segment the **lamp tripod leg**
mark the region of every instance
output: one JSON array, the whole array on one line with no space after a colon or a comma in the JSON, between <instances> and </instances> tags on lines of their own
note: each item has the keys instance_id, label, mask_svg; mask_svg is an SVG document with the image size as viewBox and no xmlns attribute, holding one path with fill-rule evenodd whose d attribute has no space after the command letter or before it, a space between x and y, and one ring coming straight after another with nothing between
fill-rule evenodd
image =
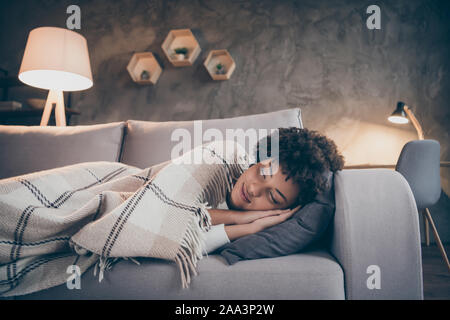
<instances>
[{"instance_id":1,"label":"lamp tripod leg","mask_svg":"<svg viewBox=\"0 0 450 320\"><path fill-rule=\"evenodd\" d=\"M63 92L61 91L57 91L57 103L55 109L55 118L56 126L66 126L66 122L65 109L64 103Z\"/></svg>"},{"instance_id":2,"label":"lamp tripod leg","mask_svg":"<svg viewBox=\"0 0 450 320\"><path fill-rule=\"evenodd\" d=\"M40 126L47 126L53 107L53 103L50 98L50 91L46 102L40 124Z\"/></svg>"},{"instance_id":3,"label":"lamp tripod leg","mask_svg":"<svg viewBox=\"0 0 450 320\"><path fill-rule=\"evenodd\" d=\"M449 272L450 270L450 264L448 258L446 254L445 249L441 241L435 225L430 213L430 212L427 207L424 211L431 225L434 235L437 245L446 264L448 269Z\"/></svg>"},{"instance_id":4,"label":"lamp tripod leg","mask_svg":"<svg viewBox=\"0 0 450 320\"><path fill-rule=\"evenodd\" d=\"M59 90L50 90L48 94L47 100L45 106L40 125L43 126L47 126L48 124L51 113L54 105L55 113L55 121L57 126L66 126L66 121L64 105L63 91Z\"/></svg>"},{"instance_id":5,"label":"lamp tripod leg","mask_svg":"<svg viewBox=\"0 0 450 320\"><path fill-rule=\"evenodd\" d=\"M429 226L429 222L425 211L423 210L422 212L423 216L424 228L425 237L425 241L427 248L430 244L430 239Z\"/></svg>"}]
</instances>

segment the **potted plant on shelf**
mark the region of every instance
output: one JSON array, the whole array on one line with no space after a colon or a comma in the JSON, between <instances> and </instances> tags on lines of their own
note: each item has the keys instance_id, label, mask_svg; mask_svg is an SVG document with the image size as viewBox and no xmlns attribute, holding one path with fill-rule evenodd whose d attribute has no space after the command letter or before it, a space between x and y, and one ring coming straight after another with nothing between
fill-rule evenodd
<instances>
[{"instance_id":1,"label":"potted plant on shelf","mask_svg":"<svg viewBox=\"0 0 450 320\"><path fill-rule=\"evenodd\" d=\"M216 66L216 74L225 74L226 72L225 67L222 63L218 63Z\"/></svg>"},{"instance_id":2,"label":"potted plant on shelf","mask_svg":"<svg viewBox=\"0 0 450 320\"><path fill-rule=\"evenodd\" d=\"M147 70L143 70L140 76L140 79L145 81L150 79L150 74Z\"/></svg>"},{"instance_id":3,"label":"potted plant on shelf","mask_svg":"<svg viewBox=\"0 0 450 320\"><path fill-rule=\"evenodd\" d=\"M177 48L174 50L174 54L173 57L177 60L183 60L187 58L188 50L186 47L180 47L182 48Z\"/></svg>"}]
</instances>

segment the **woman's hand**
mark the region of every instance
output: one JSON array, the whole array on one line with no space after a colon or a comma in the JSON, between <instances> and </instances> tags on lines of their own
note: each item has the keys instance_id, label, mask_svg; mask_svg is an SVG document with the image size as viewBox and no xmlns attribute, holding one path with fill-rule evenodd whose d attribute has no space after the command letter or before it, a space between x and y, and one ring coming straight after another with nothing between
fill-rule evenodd
<instances>
[{"instance_id":1,"label":"woman's hand","mask_svg":"<svg viewBox=\"0 0 450 320\"><path fill-rule=\"evenodd\" d=\"M259 219L272 216L278 216L282 214L287 213L291 210L289 209L276 209L274 210L267 210L261 211L263 210L245 211L235 211L234 214L234 224L248 224L253 222Z\"/></svg>"},{"instance_id":2,"label":"woman's hand","mask_svg":"<svg viewBox=\"0 0 450 320\"><path fill-rule=\"evenodd\" d=\"M232 241L238 238L264 230L264 229L280 223L286 220L292 216L301 206L300 205L292 209L279 210L257 211L251 211L239 212L240 217L241 221L252 221L247 223L238 224L235 218L234 221L234 225L225 225L225 231L227 235L231 242Z\"/></svg>"},{"instance_id":3,"label":"woman's hand","mask_svg":"<svg viewBox=\"0 0 450 320\"><path fill-rule=\"evenodd\" d=\"M270 210L273 211L282 211L277 214L273 214L265 216L253 221L251 224L255 229L256 233L270 227L278 224L285 221L290 218L293 214L299 210L301 206L300 205L292 209L280 210Z\"/></svg>"},{"instance_id":4,"label":"woman's hand","mask_svg":"<svg viewBox=\"0 0 450 320\"><path fill-rule=\"evenodd\" d=\"M222 224L229 225L238 225L249 224L253 222L258 219L266 217L278 215L289 212L291 209L283 209L269 210L261 211L263 210L247 211L228 210L222 209L208 209L211 217L211 224L214 225Z\"/></svg>"}]
</instances>

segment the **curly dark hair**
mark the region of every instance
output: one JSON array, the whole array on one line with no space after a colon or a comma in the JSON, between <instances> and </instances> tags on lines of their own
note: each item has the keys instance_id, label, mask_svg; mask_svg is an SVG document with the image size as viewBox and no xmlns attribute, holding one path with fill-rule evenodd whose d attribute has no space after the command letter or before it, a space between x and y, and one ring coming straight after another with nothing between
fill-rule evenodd
<instances>
[{"instance_id":1,"label":"curly dark hair","mask_svg":"<svg viewBox=\"0 0 450 320\"><path fill-rule=\"evenodd\" d=\"M326 190L327 177L326 173L330 171L335 172L342 169L344 165L344 157L338 152L336 144L330 139L316 131L294 127L288 128L279 128L279 154L277 158L282 172L287 175L287 179L293 178L294 182L299 186L300 190L296 205L299 204L303 205L313 201L317 194L321 193ZM271 136L267 136L259 141L256 147L256 155L257 163L264 159L259 159L260 153L260 147L267 146L267 156L271 158Z\"/></svg>"}]
</instances>

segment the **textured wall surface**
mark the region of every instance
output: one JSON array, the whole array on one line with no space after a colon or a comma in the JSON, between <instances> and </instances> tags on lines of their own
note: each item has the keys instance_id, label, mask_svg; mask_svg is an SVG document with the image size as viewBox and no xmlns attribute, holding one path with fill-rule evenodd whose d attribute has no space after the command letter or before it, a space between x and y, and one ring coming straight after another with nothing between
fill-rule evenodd
<instances>
[{"instance_id":1,"label":"textured wall surface","mask_svg":"<svg viewBox=\"0 0 450 320\"><path fill-rule=\"evenodd\" d=\"M94 84L91 89L73 94L73 107L83 114L73 118L73 124L89 124L131 119L162 121L219 118L258 113L293 107L302 107L304 126L326 133L335 140L345 156L348 164L373 163L383 164L395 162L404 143L415 138L415 130L409 125L400 127L389 123L386 119L400 99L410 105L424 128L425 136L441 141L441 160L450 160L449 136L450 102L450 2L432 0L374 1L329 0L281 1L270 0L248 1L138 1L64 1L48 0L44 1L0 1L0 66L14 74L18 72L28 33L32 29L39 26L66 26L66 7L75 3L81 7L81 32L88 40ZM199 42L202 50L193 67L173 68L162 52L161 45L169 29L190 28ZM126 69L133 52L152 51L160 62L163 72L156 86L140 86L132 82ZM229 81L212 81L202 65L210 49L223 49L230 51L236 63L236 70ZM450 207L448 197L444 194L437 208L432 211L444 240L450 241ZM371 3L381 7L381 30L368 30L366 26L366 9ZM46 91L22 87L10 93L19 100L28 97L46 97ZM443 169L443 184L448 194L449 170Z\"/></svg>"}]
</instances>

